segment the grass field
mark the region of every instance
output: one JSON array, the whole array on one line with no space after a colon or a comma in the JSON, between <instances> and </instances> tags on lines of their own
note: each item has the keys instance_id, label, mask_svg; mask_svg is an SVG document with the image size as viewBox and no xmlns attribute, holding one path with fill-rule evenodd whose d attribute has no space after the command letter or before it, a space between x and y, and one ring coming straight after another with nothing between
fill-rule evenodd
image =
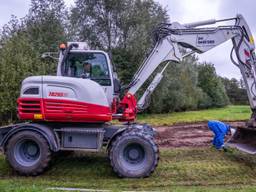
<instances>
[{"instance_id":1,"label":"grass field","mask_svg":"<svg viewBox=\"0 0 256 192\"><path fill-rule=\"evenodd\" d=\"M242 105L242 106L236 105L238 106L228 106L224 108L209 109L205 110L193 111L181 112L177 112L166 114L151 114L139 115L138 117L138 121L143 123L147 123L155 126L166 125L171 125L175 123L189 123L201 121L214 120L228 121L245 120L249 119L251 112L250 108L251 107Z\"/></svg>"},{"instance_id":2,"label":"grass field","mask_svg":"<svg viewBox=\"0 0 256 192\"><path fill-rule=\"evenodd\" d=\"M217 151L209 147L193 148L161 149L160 153L161 158L158 166L155 172L151 177L143 179L119 179L112 171L109 162L105 153L97 154L76 154L73 156L61 156L54 159L49 169L43 175L36 177L24 177L16 175L8 165L3 155L0 154L0 192L19 191L46 191L46 188L53 187L65 187L108 190L115 191L214 191L256 191L256 160L254 156L246 155L234 150L226 153ZM231 106L224 108L189 112L175 113L159 115L139 115L139 121L150 123L154 125L169 125L175 123L194 122L212 119L224 120L228 121L235 120L244 120L249 118L250 114L250 110L248 106Z\"/></svg>"},{"instance_id":3,"label":"grass field","mask_svg":"<svg viewBox=\"0 0 256 192\"><path fill-rule=\"evenodd\" d=\"M211 148L184 149L171 150L161 149L161 159L158 167L154 174L150 177L145 179L118 179L112 171L105 154L88 156L84 155L65 157L60 157L54 161L49 170L43 175L36 177L23 177L15 175L8 166L2 155L0 158L0 191L44 191L48 187L68 187L96 189L109 189L115 191L129 190L146 191L242 191L256 191L256 161L254 157L241 154L236 151L226 152L219 152Z\"/></svg>"}]
</instances>

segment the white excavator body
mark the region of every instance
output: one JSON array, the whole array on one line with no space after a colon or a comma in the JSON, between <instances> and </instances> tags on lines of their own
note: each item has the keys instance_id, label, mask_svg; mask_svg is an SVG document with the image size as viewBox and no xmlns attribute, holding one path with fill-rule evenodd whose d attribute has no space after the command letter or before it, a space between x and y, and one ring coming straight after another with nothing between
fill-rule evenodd
<instances>
[{"instance_id":1,"label":"white excavator body","mask_svg":"<svg viewBox=\"0 0 256 192\"><path fill-rule=\"evenodd\" d=\"M145 124L141 125L133 122L136 118L137 112L142 110L149 106L150 96L160 82L167 67L173 62L179 62L188 55L195 53L201 54L231 39L234 47L231 52L231 61L240 69L247 91L248 97L252 111L252 117L245 127L238 128L234 136L226 145L252 154L256 154L256 73L255 46L251 31L242 15L237 15L236 17L222 20L211 20L186 24L181 24L176 22L169 24L162 24L155 29L155 46L136 73L130 84L121 91L119 82L108 54L99 50L90 50L84 42L71 42L60 47L57 71L57 76L38 76L26 78L22 84L20 97L18 99L18 114L21 120L30 120L31 122L0 127L0 148L6 155L12 167L21 174L30 175L38 175L46 168L50 159L50 154L63 150L99 151L102 146L106 147L113 170L121 177L147 177L155 170L159 159L159 151L154 140L155 132L151 126ZM162 67L137 103L136 93L161 64ZM121 126L112 125L108 122L114 119L127 122ZM236 22L230 25L210 26L209 25L223 22L224 21ZM181 48L186 49L186 53L180 52ZM46 56L51 54L43 54Z\"/></svg>"}]
</instances>

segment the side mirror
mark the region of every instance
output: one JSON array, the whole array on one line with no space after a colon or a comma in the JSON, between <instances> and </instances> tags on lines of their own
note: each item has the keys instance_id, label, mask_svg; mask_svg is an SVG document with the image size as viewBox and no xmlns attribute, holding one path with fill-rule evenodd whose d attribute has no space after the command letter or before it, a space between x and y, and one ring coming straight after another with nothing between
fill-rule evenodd
<instances>
[{"instance_id":1,"label":"side mirror","mask_svg":"<svg viewBox=\"0 0 256 192\"><path fill-rule=\"evenodd\" d=\"M113 79L114 87L114 92L115 94L119 94L121 91L121 86L120 81L116 78Z\"/></svg>"},{"instance_id":2,"label":"side mirror","mask_svg":"<svg viewBox=\"0 0 256 192\"><path fill-rule=\"evenodd\" d=\"M58 52L46 52L42 54L41 57L42 59L49 58L56 60L60 59L58 57Z\"/></svg>"}]
</instances>

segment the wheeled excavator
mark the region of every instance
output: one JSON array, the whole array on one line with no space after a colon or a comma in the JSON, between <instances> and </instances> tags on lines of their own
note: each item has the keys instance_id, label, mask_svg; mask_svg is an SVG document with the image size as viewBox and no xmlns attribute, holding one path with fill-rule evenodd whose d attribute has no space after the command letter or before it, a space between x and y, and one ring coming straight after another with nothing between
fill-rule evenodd
<instances>
[{"instance_id":1,"label":"wheeled excavator","mask_svg":"<svg viewBox=\"0 0 256 192\"><path fill-rule=\"evenodd\" d=\"M188 55L196 53L201 54L229 40L234 44L230 56L232 62L240 69L247 91L248 97L252 111L252 115L246 127L238 128L234 136L226 145L255 155L256 149L254 145L256 109L255 48L253 37L248 25L241 14L233 18L218 20L210 20L185 24L174 22L169 24L165 23L158 26L154 32L155 45L134 76L131 82L122 93L123 97L120 96L120 84L110 58L106 52L99 50L91 50L85 42L70 42L60 46L56 76L32 76L23 80L19 97L17 101L18 118L25 122L11 125L0 128L0 147L6 156L9 163L14 170L23 175L37 175L43 172L48 165L52 154L62 151L83 151L98 152L104 148L107 152L111 165L118 176L135 178L150 176L157 166L159 158L159 150L155 141L155 130L150 125L134 123L137 112L146 108L149 104L150 96L162 79L166 68L174 62L179 62ZM137 101L136 96L138 91L158 68L158 72L141 97ZM114 125L109 122L114 119L121 121L123 125ZM52 55L46 52L45 57ZM224 24L228 22L234 22L231 24ZM219 22L223 25L216 26Z\"/></svg>"}]
</instances>

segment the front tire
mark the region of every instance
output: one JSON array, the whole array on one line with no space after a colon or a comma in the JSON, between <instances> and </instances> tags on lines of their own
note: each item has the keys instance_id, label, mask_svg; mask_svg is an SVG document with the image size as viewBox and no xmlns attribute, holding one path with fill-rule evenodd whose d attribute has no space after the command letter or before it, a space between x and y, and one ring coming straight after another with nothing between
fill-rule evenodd
<instances>
[{"instance_id":1,"label":"front tire","mask_svg":"<svg viewBox=\"0 0 256 192\"><path fill-rule=\"evenodd\" d=\"M121 177L138 178L148 177L155 169L158 163L159 157L159 150L152 137L143 135L142 133L136 132L127 132L129 133L124 133L112 142L110 150L109 156L113 170Z\"/></svg>"},{"instance_id":2,"label":"front tire","mask_svg":"<svg viewBox=\"0 0 256 192\"><path fill-rule=\"evenodd\" d=\"M12 168L20 174L29 176L30 175L34 176L39 174L43 172L48 166L49 162L51 158L51 151L50 151L48 143L42 135L38 133L31 131L21 131L23 132L19 132L13 136L12 136L7 145L6 152L7 159L10 164Z\"/></svg>"}]
</instances>

